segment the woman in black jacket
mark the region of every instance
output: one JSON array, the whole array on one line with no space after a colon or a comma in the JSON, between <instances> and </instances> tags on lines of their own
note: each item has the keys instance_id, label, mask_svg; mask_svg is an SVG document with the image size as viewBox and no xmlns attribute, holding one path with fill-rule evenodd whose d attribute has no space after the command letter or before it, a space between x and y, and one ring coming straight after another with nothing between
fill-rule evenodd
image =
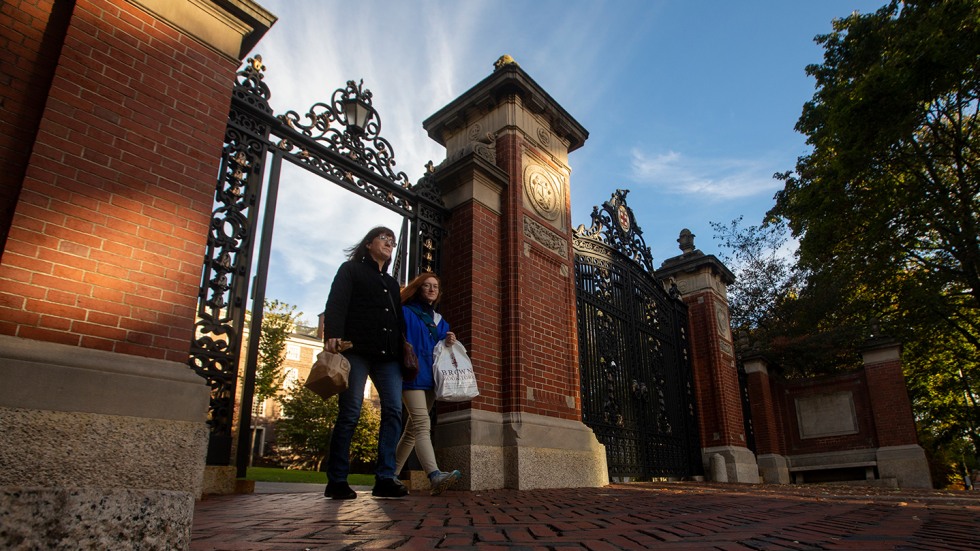
<instances>
[{"instance_id":1,"label":"woman in black jacket","mask_svg":"<svg viewBox=\"0 0 980 551\"><path fill-rule=\"evenodd\" d=\"M336 353L341 340L349 341L354 345L343 353L350 363L348 389L339 395L338 415L331 437L327 468L328 480L325 495L333 499L354 499L357 495L346 482L350 464L349 451L355 428L360 416L366 379L370 377L380 397L381 413L375 485L371 494L380 497L402 497L409 492L395 475L395 450L402 431L402 381L401 362L404 321L399 299L399 284L387 271L396 242L393 231L384 227L375 227L356 245L347 250L349 260L340 266L331 287L324 314L324 336L326 350Z\"/></svg>"}]
</instances>

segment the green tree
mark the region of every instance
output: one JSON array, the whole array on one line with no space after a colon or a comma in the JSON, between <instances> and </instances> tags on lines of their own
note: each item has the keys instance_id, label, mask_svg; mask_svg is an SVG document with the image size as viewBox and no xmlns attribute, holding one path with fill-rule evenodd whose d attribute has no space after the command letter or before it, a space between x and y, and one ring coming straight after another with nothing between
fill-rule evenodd
<instances>
[{"instance_id":1,"label":"green tree","mask_svg":"<svg viewBox=\"0 0 980 551\"><path fill-rule=\"evenodd\" d=\"M759 226L744 226L741 217L726 224L711 222L723 251L720 258L734 273L735 281L728 289L732 326L738 336L739 346L763 353L786 377L804 377L857 367L859 356L853 351L857 341L866 337L863 328L856 328L829 312L828 305L833 302L814 295L814 291L823 291L805 286L808 275L796 263L788 230L783 219L769 219Z\"/></svg>"},{"instance_id":2,"label":"green tree","mask_svg":"<svg viewBox=\"0 0 980 551\"><path fill-rule=\"evenodd\" d=\"M255 401L262 401L277 394L282 386L283 380L282 365L284 360L287 341L296 321L303 314L295 312L296 307L277 300L270 301L266 300L264 304L260 336L258 346L258 364L256 369L255 390Z\"/></svg>"},{"instance_id":3,"label":"green tree","mask_svg":"<svg viewBox=\"0 0 980 551\"><path fill-rule=\"evenodd\" d=\"M338 401L336 396L326 400L299 384L287 389L286 394L279 397L282 418L276 422L276 447L279 458L288 467L319 471L328 454L330 438L338 410Z\"/></svg>"},{"instance_id":4,"label":"green tree","mask_svg":"<svg viewBox=\"0 0 980 551\"><path fill-rule=\"evenodd\" d=\"M812 152L799 158L794 171L775 175L786 183L768 217L784 217L799 243L799 267L807 276L800 300L819 328L844 327L855 330L873 319L880 319L887 332L906 343L904 358L920 428L939 444L972 439L976 456L978 416L975 389L980 376L980 128L980 3L975 0L894 0L875 12L834 20L833 32L815 39L825 48L823 63L807 67L807 73L816 79L816 93L806 105L795 128L806 136Z\"/></svg>"},{"instance_id":5,"label":"green tree","mask_svg":"<svg viewBox=\"0 0 980 551\"><path fill-rule=\"evenodd\" d=\"M380 429L380 411L370 402L365 402L362 407L361 415L352 440L350 453L352 462L356 462L365 465L375 464L377 457L378 436Z\"/></svg>"},{"instance_id":6,"label":"green tree","mask_svg":"<svg viewBox=\"0 0 980 551\"><path fill-rule=\"evenodd\" d=\"M889 287L861 296L884 317L900 314L902 308L931 309L935 318L947 318L951 328L980 349L980 130L980 4L974 0L893 1L873 14L854 15L834 22L834 33L816 38L825 48L824 63L806 68L817 80L817 92L804 108L796 129L806 135L814 151L798 160L795 172L776 175L786 182L770 215L785 217L799 241L800 267L850 282L850 292L865 284L879 288L882 272Z\"/></svg>"},{"instance_id":7,"label":"green tree","mask_svg":"<svg viewBox=\"0 0 980 551\"><path fill-rule=\"evenodd\" d=\"M795 295L798 277L792 253L789 249L786 225L782 220L774 220L771 224L743 227L743 218L739 217L726 225L714 222L710 223L722 247L731 251L722 255L722 260L736 276L735 282L728 288L731 322L735 331L767 331L778 323L778 306Z\"/></svg>"},{"instance_id":8,"label":"green tree","mask_svg":"<svg viewBox=\"0 0 980 551\"><path fill-rule=\"evenodd\" d=\"M279 458L287 467L316 470L321 470L329 451L329 444L338 409L338 400L335 395L326 401L300 384L287 389L285 394L276 396L282 407L282 418L276 423L276 447ZM380 426L380 413L372 403L364 402L362 412L352 440L350 455L351 462L365 464L375 463L377 456L378 434Z\"/></svg>"}]
</instances>

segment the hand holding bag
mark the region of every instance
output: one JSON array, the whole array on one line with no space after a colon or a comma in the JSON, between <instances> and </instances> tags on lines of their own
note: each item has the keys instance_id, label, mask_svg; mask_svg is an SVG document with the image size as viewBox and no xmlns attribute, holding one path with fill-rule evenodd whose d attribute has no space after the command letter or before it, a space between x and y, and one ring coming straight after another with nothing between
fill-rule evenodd
<instances>
[{"instance_id":1,"label":"hand holding bag","mask_svg":"<svg viewBox=\"0 0 980 551\"><path fill-rule=\"evenodd\" d=\"M433 370L436 400L452 402L466 401L471 400L479 395L477 384L471 361L468 356L464 347L458 340L450 347L445 345L445 341L441 341L436 344L433 353L434 357Z\"/></svg>"},{"instance_id":2,"label":"hand holding bag","mask_svg":"<svg viewBox=\"0 0 980 551\"><path fill-rule=\"evenodd\" d=\"M350 367L349 361L342 354L329 352L324 348L318 355L304 386L320 396L325 400L348 389L348 379ZM341 341L338 347L338 351L345 351L353 346L349 341Z\"/></svg>"}]
</instances>

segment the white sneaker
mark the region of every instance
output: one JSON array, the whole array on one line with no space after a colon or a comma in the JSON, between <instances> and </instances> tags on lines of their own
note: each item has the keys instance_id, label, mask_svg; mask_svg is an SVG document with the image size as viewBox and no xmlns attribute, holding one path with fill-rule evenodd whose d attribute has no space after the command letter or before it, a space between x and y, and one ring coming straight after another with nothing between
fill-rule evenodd
<instances>
[{"instance_id":1,"label":"white sneaker","mask_svg":"<svg viewBox=\"0 0 980 551\"><path fill-rule=\"evenodd\" d=\"M430 478L431 488L430 495L439 495L445 490L451 487L461 479L461 473L457 470L450 472L441 472Z\"/></svg>"}]
</instances>

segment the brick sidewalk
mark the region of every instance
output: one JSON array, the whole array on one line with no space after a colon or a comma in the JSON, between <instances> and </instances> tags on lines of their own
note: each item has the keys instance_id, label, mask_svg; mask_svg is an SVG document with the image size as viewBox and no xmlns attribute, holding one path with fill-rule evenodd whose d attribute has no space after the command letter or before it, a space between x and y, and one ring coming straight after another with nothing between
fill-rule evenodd
<instances>
[{"instance_id":1,"label":"brick sidewalk","mask_svg":"<svg viewBox=\"0 0 980 551\"><path fill-rule=\"evenodd\" d=\"M650 549L785 550L824 549L980 550L980 493L914 491L832 486L762 486L697 483L635 483L588 489L532 490L452 491L437 497L414 494L400 500L374 499L364 490L352 501L329 501L319 493L275 493L213 497L196 503L191 551L250 551L370 549L463 549L588 550Z\"/></svg>"}]
</instances>

